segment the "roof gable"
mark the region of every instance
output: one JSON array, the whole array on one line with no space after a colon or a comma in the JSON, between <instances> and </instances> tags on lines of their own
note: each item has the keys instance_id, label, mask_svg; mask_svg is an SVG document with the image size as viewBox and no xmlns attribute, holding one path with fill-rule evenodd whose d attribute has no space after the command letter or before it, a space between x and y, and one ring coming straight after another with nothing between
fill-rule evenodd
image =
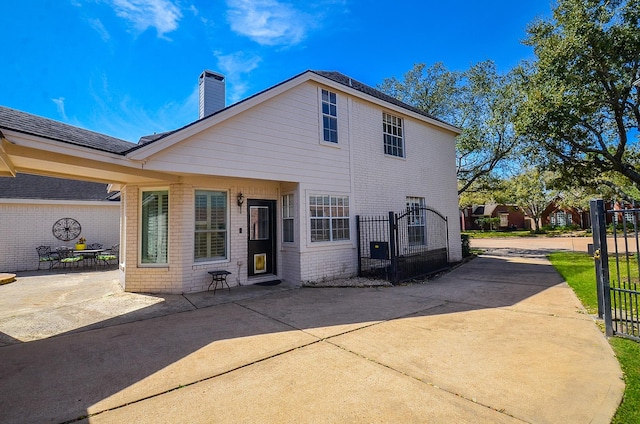
<instances>
[{"instance_id":1,"label":"roof gable","mask_svg":"<svg viewBox=\"0 0 640 424\"><path fill-rule=\"evenodd\" d=\"M308 70L265 90L178 129L160 134L142 137L139 144L126 153L128 158L142 160L194 134L202 131L220 122L272 98L298 85L311 80L324 84L335 86L362 98L379 103L387 103L390 108L403 109L408 114L451 132L460 133L458 128L434 117L424 111L402 102L375 89L338 72L330 71L314 71Z\"/></svg>"}]
</instances>

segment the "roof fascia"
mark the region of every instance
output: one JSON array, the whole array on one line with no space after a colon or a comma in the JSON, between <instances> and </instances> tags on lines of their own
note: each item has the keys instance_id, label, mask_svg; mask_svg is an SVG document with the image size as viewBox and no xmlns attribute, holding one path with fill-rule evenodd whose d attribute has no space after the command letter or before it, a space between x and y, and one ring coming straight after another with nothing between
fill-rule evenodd
<instances>
[{"instance_id":1,"label":"roof fascia","mask_svg":"<svg viewBox=\"0 0 640 424\"><path fill-rule=\"evenodd\" d=\"M116 201L102 200L69 200L47 199L17 198L0 198L0 204L17 204L40 205L71 205L94 206L120 208L121 203Z\"/></svg>"},{"instance_id":2,"label":"roof fascia","mask_svg":"<svg viewBox=\"0 0 640 424\"><path fill-rule=\"evenodd\" d=\"M233 117L291 89L311 79L313 75L310 71L306 71L282 83L226 108L217 113L188 125L169 135L126 154L127 158L133 160L146 160L151 156L164 150L191 136L199 133L217 124Z\"/></svg>"},{"instance_id":3,"label":"roof fascia","mask_svg":"<svg viewBox=\"0 0 640 424\"><path fill-rule=\"evenodd\" d=\"M180 176L160 172L143 169L143 164L129 161L121 157L119 163L114 161L85 158L71 154L67 152L63 153L39 149L31 147L3 141L3 149L10 156L50 162L110 172L111 173L140 178L144 180L156 180L168 182L179 182ZM51 176L57 176L65 178L78 178L89 181L91 180L91 176L86 174L78 175L74 173L64 174L57 173L57 175L50 171L45 172L32 169L24 169L16 168L17 172L30 173ZM93 179L94 182L108 183L113 181L106 181L102 179Z\"/></svg>"},{"instance_id":4,"label":"roof fascia","mask_svg":"<svg viewBox=\"0 0 640 424\"><path fill-rule=\"evenodd\" d=\"M5 137L3 138L9 145L25 147L34 149L73 156L79 159L97 160L98 161L131 166L136 167L140 167L140 165L128 160L121 154L95 149L87 146L80 146L59 141L13 130L8 130L4 130Z\"/></svg>"}]
</instances>

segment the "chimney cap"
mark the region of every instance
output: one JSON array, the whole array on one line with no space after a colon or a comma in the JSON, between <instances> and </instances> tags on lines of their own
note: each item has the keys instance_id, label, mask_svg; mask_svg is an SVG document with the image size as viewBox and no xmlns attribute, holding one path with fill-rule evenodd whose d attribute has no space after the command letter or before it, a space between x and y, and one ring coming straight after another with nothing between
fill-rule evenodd
<instances>
[{"instance_id":1,"label":"chimney cap","mask_svg":"<svg viewBox=\"0 0 640 424\"><path fill-rule=\"evenodd\" d=\"M224 81L226 77L222 74L209 70L205 70L201 73L200 78L201 80L205 78L213 78L219 81Z\"/></svg>"}]
</instances>

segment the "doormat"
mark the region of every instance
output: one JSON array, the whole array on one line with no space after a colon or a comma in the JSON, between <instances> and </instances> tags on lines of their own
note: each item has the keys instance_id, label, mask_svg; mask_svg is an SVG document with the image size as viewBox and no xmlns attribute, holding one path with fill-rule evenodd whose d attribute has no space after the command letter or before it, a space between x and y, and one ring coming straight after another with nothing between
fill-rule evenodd
<instances>
[{"instance_id":1,"label":"doormat","mask_svg":"<svg viewBox=\"0 0 640 424\"><path fill-rule=\"evenodd\" d=\"M259 282L261 283L256 283L256 285L263 286L272 286L277 285L281 283L281 280L269 280L271 281Z\"/></svg>"}]
</instances>

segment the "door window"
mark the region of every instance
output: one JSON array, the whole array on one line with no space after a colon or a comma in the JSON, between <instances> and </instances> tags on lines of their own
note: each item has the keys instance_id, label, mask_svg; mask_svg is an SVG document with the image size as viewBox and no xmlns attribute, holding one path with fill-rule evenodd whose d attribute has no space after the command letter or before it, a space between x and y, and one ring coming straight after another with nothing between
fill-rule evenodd
<instances>
[{"instance_id":1,"label":"door window","mask_svg":"<svg viewBox=\"0 0 640 424\"><path fill-rule=\"evenodd\" d=\"M250 206L250 240L268 240L270 236L269 219L269 208L265 206Z\"/></svg>"}]
</instances>

